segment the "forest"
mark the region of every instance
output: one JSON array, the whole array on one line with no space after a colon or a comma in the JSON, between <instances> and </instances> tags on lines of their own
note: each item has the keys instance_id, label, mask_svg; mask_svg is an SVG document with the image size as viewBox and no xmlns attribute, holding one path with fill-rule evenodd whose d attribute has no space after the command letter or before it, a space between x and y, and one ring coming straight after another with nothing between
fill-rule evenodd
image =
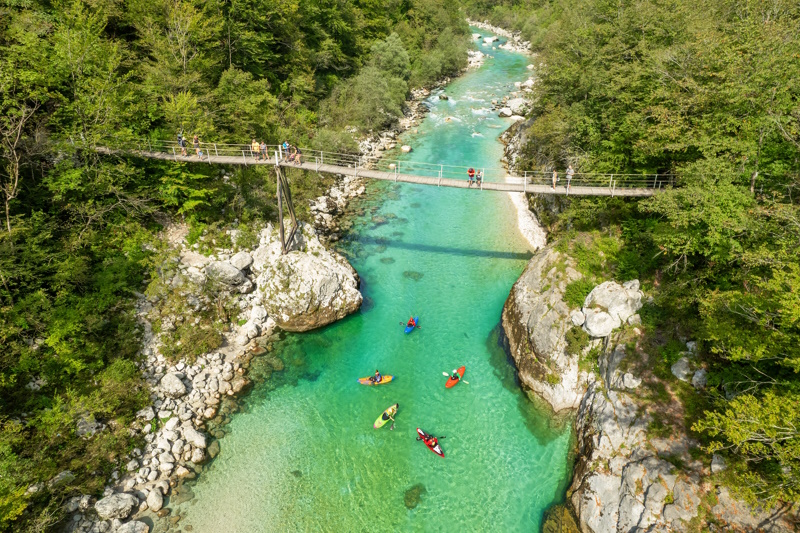
<instances>
[{"instance_id":1,"label":"forest","mask_svg":"<svg viewBox=\"0 0 800 533\"><path fill-rule=\"evenodd\" d=\"M685 423L707 453L720 453L729 463L725 481L749 502L769 505L800 500L800 84L800 5L790 0L611 1L603 0L506 1L468 0L469 10L495 24L519 31L532 42L538 60L535 108L525 130L524 168L564 168L571 163L578 171L671 173L677 176L677 187L643 202L579 199L565 202L550 224L550 239L568 239L577 232L592 232L600 245L587 252L612 254L616 279L640 278L655 296L654 304L643 309L643 321L655 324L665 373L680 354L681 339L698 339L702 361L709 370L709 386L703 394L684 394ZM603 249L603 239L610 237L619 244Z\"/></svg>"},{"instance_id":2,"label":"forest","mask_svg":"<svg viewBox=\"0 0 800 533\"><path fill-rule=\"evenodd\" d=\"M46 531L61 519L63 499L76 493L100 493L120 457L138 444L125 429L150 398L137 366L140 332L132 312L133 304L159 266L157 232L172 220L184 221L192 227L190 237L276 218L274 181L262 170L228 170L230 180L223 180L219 170L189 165L176 166L97 154L94 145L123 146L134 139L175 140L177 133L222 142L248 143L252 137L274 144L287 140L301 146L324 145L351 152L358 149L353 137L381 129L399 117L409 90L458 73L465 65L470 32L463 15L433 0L188 0L56 0L0 0L0 190L3 201L0 244L0 531ZM293 187L297 206L323 192L327 183L297 174ZM85 430L100 424L106 429L92 435Z\"/></svg>"}]
</instances>

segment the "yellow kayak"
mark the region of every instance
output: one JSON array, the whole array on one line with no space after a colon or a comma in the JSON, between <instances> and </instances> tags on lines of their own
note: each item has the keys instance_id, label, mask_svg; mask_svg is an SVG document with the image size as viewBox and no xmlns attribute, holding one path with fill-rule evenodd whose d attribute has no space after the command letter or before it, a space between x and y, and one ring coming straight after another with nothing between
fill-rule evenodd
<instances>
[{"instance_id":1,"label":"yellow kayak","mask_svg":"<svg viewBox=\"0 0 800 533\"><path fill-rule=\"evenodd\" d=\"M382 427L396 414L400 404L394 404L385 410L376 420L374 424L374 428L377 429Z\"/></svg>"},{"instance_id":2,"label":"yellow kayak","mask_svg":"<svg viewBox=\"0 0 800 533\"><path fill-rule=\"evenodd\" d=\"M385 384L393 380L395 376L389 375L383 375L380 382L376 383L371 376L367 377L359 378L358 382L363 385L380 385Z\"/></svg>"}]
</instances>

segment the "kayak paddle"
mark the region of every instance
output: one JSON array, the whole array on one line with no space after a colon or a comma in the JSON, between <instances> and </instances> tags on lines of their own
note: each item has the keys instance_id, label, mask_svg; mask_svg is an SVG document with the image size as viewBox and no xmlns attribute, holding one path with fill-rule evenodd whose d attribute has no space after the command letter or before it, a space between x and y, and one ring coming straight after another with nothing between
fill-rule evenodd
<instances>
[{"instance_id":1,"label":"kayak paddle","mask_svg":"<svg viewBox=\"0 0 800 533\"><path fill-rule=\"evenodd\" d=\"M466 384L468 384L470 383L462 378L461 378L458 380ZM446 372L443 372L443 375L449 377L452 375ZM452 372L455 373L455 372L456 371Z\"/></svg>"}]
</instances>

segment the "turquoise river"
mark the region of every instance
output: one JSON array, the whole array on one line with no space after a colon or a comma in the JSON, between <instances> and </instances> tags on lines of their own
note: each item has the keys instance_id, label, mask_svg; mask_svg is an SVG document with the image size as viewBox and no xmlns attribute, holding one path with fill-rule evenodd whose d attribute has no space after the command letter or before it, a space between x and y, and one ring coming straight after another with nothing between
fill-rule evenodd
<instances>
[{"instance_id":1,"label":"turquoise river","mask_svg":"<svg viewBox=\"0 0 800 533\"><path fill-rule=\"evenodd\" d=\"M195 497L175 508L184 517L171 531L215 532L498 531L539 531L545 509L563 499L569 474L570 428L557 425L520 390L513 365L497 342L503 304L531 254L530 247L518 230L516 211L507 193L416 186L409 184L373 183L342 249L361 276L364 306L358 313L320 331L288 336L275 347L286 368L252 390L226 429L220 454L191 488ZM514 90L514 82L527 79L527 56L481 46L491 57L479 68L453 81L445 90L450 100L428 99L432 108L417 130L407 133L402 141L415 147L406 159L447 164L499 167L503 148L497 138L511 123L490 110L490 102ZM415 439L417 427L442 437L445 459L438 457ZM395 382L377 387L360 386L355 380L376 370L397 376ZM371 427L378 414L395 402L400 404L394 429ZM465 382L446 390L443 372L466 364ZM411 314L419 315L421 328L406 336L401 325Z\"/></svg>"}]
</instances>

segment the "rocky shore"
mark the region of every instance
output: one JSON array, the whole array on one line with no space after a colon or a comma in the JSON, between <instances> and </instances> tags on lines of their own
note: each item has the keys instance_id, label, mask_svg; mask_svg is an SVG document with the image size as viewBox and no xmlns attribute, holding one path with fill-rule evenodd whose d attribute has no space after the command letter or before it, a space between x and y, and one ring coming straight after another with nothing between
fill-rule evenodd
<instances>
[{"instance_id":1,"label":"rocky shore","mask_svg":"<svg viewBox=\"0 0 800 533\"><path fill-rule=\"evenodd\" d=\"M258 342L271 338L277 327L287 331L305 331L326 325L358 309L362 301L356 273L342 256L325 248L311 225L301 224L297 241L290 253L283 255L277 229L270 224L259 232L258 246L250 250L216 249L209 255L204 255L185 243L185 229L171 236L174 248L162 268L161 290L140 298L136 310L144 332L141 368L144 378L152 390L152 405L140 411L129 431L143 439L144 447L134 449L122 462L124 467L114 471L109 479L102 498L96 500L90 495L75 496L65 504L72 517L66 531L101 533L108 532L141 533L150 531L148 523L167 516L165 500L184 480L191 479L201 472L202 465L220 452L219 442L214 438L228 413L221 412L225 399L244 391L249 383L246 372L253 357L265 352ZM220 305L236 309L235 327L221 333L220 345L208 353L167 358L163 353L173 333L184 324L201 326L200 315ZM267 355L275 371L283 367L279 359ZM175 307L175 299L187 305Z\"/></svg>"},{"instance_id":2,"label":"rocky shore","mask_svg":"<svg viewBox=\"0 0 800 533\"><path fill-rule=\"evenodd\" d=\"M501 317L509 352L515 363L524 389L548 403L555 413L576 413L577 456L573 479L567 495L581 531L588 533L646 531L673 532L686 531L691 524L702 527L713 518L715 531L793 531L793 516L751 508L731 496L727 489L712 476L725 468L722 459L716 455L707 463L697 458L699 443L678 429L666 437L650 435L654 409L680 409L679 405L653 407L642 393L642 383L657 380L640 343L642 334L638 312L645 297L636 279L620 284L609 280L595 287L578 309L570 306L564 299L567 284L582 278L573 259L549 245L536 253L511 291ZM705 370L692 368L695 343L689 341L683 358L671 368L674 375L698 388L705 386Z\"/></svg>"}]
</instances>

